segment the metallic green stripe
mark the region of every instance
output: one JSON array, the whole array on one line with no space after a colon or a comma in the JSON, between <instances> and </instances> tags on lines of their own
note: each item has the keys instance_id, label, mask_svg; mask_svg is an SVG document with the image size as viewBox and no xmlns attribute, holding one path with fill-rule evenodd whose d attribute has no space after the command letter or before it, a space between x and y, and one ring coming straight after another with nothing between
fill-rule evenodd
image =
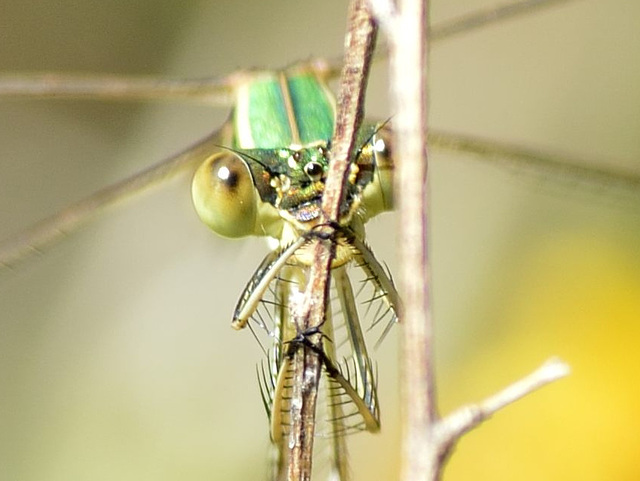
<instances>
[{"instance_id":1,"label":"metallic green stripe","mask_svg":"<svg viewBox=\"0 0 640 481\"><path fill-rule=\"evenodd\" d=\"M330 140L333 134L335 114L334 105L325 86L312 74L306 73L288 77L288 85L301 142L304 145L321 140L326 141Z\"/></svg>"},{"instance_id":2,"label":"metallic green stripe","mask_svg":"<svg viewBox=\"0 0 640 481\"><path fill-rule=\"evenodd\" d=\"M237 107L235 113L236 139L237 148L249 148L272 149L291 144L291 133L282 92L276 76L270 76L265 78L259 78L250 82L245 89L239 89Z\"/></svg>"},{"instance_id":3,"label":"metallic green stripe","mask_svg":"<svg viewBox=\"0 0 640 481\"><path fill-rule=\"evenodd\" d=\"M285 73L286 84L280 84L282 74L258 74L237 89L236 109L234 115L236 134L235 148L248 149L276 149L297 144L306 145L319 141L328 141L332 136L334 127L335 107L331 92L313 73L305 72Z\"/></svg>"}]
</instances>

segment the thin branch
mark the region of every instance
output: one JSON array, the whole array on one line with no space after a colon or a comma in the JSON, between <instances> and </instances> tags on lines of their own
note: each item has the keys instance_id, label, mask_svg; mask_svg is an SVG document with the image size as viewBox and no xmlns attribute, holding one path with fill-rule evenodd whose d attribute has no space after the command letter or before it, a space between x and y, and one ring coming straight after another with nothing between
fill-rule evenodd
<instances>
[{"instance_id":1,"label":"thin branch","mask_svg":"<svg viewBox=\"0 0 640 481\"><path fill-rule=\"evenodd\" d=\"M570 368L565 362L553 357L527 376L517 381L478 404L471 404L458 409L441 420L436 425L434 438L443 452L449 452L462 435L479 425L501 409L545 386L570 374Z\"/></svg>"},{"instance_id":2,"label":"thin branch","mask_svg":"<svg viewBox=\"0 0 640 481\"><path fill-rule=\"evenodd\" d=\"M426 43L425 20L428 7L419 0L399 0L397 11L383 0L372 0L376 13L386 16L380 22L388 36L390 48L391 97L396 114L394 118L394 142L396 174L395 194L400 213L401 244L399 248L401 263L400 291L404 298L402 349L402 362L403 442L401 479L408 481L435 481L440 479L444 463L453 446L461 436L500 409L544 385L568 374L568 367L560 361L551 361L532 374L479 404L465 407L443 419L439 418L436 408L432 355L432 339L433 331L429 300L429 271L425 213L427 158L424 146L426 142L426 93L425 76L426 54L423 47Z\"/></svg>"},{"instance_id":3,"label":"thin branch","mask_svg":"<svg viewBox=\"0 0 640 481\"><path fill-rule=\"evenodd\" d=\"M393 119L395 176L394 195L399 211L400 244L398 248L400 263L399 290L404 302L401 317L403 323L401 355L402 383L402 425L403 437L401 479L408 481L437 479L440 467L437 458L432 455L431 430L437 419L432 353L433 330L430 303L430 277L427 242L426 193L427 160L426 141L427 124L426 69L427 22L428 2L419 0L398 0L396 9L381 0L374 2L375 12L386 17L379 19L387 35L390 54L390 93L394 115Z\"/></svg>"},{"instance_id":4,"label":"thin branch","mask_svg":"<svg viewBox=\"0 0 640 481\"><path fill-rule=\"evenodd\" d=\"M306 348L296 349L293 354L293 385L291 405L291 430L289 440L288 480L310 480L317 393L321 364L321 333L307 335L317 329L324 323L329 286L329 274L335 251L335 245L331 238L332 227L325 230L329 237L317 238L314 248L314 262L310 269L309 280L301 305L294 307L293 318L300 333L319 349ZM330 156L331 162L323 196L322 208L325 222L329 224L339 220L339 210L351 155L354 149L356 135L362 121L365 90L376 36L376 28L366 5L366 0L354 0L350 3L347 34L345 40L345 57L338 100L338 111Z\"/></svg>"},{"instance_id":5,"label":"thin branch","mask_svg":"<svg viewBox=\"0 0 640 481\"><path fill-rule=\"evenodd\" d=\"M181 152L123 180L106 187L50 216L0 243L0 269L11 269L17 264L35 254L40 254L48 247L83 224L108 207L113 206L134 194L168 179L190 167L194 168L207 157L218 142L221 129L206 137Z\"/></svg>"}]
</instances>

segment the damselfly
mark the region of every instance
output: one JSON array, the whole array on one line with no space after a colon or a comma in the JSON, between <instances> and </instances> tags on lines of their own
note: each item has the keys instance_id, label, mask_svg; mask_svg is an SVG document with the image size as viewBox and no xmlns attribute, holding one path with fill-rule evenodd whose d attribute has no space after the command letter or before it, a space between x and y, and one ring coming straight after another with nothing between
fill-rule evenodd
<instances>
[{"instance_id":1,"label":"damselfly","mask_svg":"<svg viewBox=\"0 0 640 481\"><path fill-rule=\"evenodd\" d=\"M249 476L249 463L264 471L264 415L256 407L253 361L238 358L257 352L251 336L229 336L227 322L212 323L212 311L225 320L237 300L238 290L263 255L260 241L239 247L216 241L183 212L191 212L187 188L177 185L166 193L157 193L68 240L39 262L28 265L2 285L3 416L3 467L8 477L37 479L102 474L119 479L187 475L209 479L213 465L223 480ZM634 134L638 110L627 84L635 85L633 40L624 40L625 25L635 16L629 3L588 1L538 14L434 47L432 58L433 123L453 130L562 151L604 162L614 158L636 162ZM342 12L332 12L329 4L300 4L300 13L279 2L259 2L249 12L242 3L208 5L210 12L195 14L164 10L157 2L128 4L119 13L136 15L142 21L117 40L116 25L131 25L131 17L117 20L114 4L84 2L59 12L52 6L19 2L19 12L34 4L33 23L26 27L5 1L2 18L5 35L3 70L86 70L99 51L125 61L129 49L145 49L125 67L112 60L90 67L97 71L156 72L161 61L149 57L171 41L185 48L166 73L187 76L228 72L240 65L284 65L310 54L336 55L342 42ZM525 179L451 157L451 162L439 164L437 155L432 165L436 295L445 343L439 351L445 362L459 356L464 334L479 332L467 324L501 318L486 311L480 318L465 292L482 292L486 304L505 305L504 289L485 290L492 263L507 250L512 258L526 258L522 233L554 233L557 225L611 225L617 217L629 227L635 222L630 210L597 206L611 201L606 193L572 199L575 187L564 188L560 199L548 198L546 187L529 189ZM127 131L142 129L124 108L81 105L79 115L67 104L3 103L2 164L36 169L10 177L3 169L2 192L12 197L3 203L3 229L7 235L128 172L132 172L202 135L224 119L209 117L209 110L157 107L145 115L146 133L127 142ZM389 446L378 457L366 447L364 478L385 473ZM52 63L63 31L68 35L68 60ZM196 27L179 41L170 36L185 18L191 18ZM374 243L394 229L383 221L372 224ZM393 408L385 409L385 431L393 436ZM105 46L88 48L90 39L105 31ZM137 166L114 167L113 159L140 159ZM388 259L392 243L375 246L379 256ZM286 35L265 18L298 29ZM525 227L512 219L536 218L538 227ZM368 111L382 119L390 114L374 104ZM473 357L474 345L464 343L466 356ZM22 33L9 38L9 27L18 26ZM155 37L148 33L155 26L166 27ZM73 180L78 173L88 173L88 179ZM515 211L516 205L527 206L523 215ZM120 152L126 142L134 153ZM355 442L371 443L372 438L362 437ZM375 89L369 98L383 98ZM30 58L27 45L37 47ZM601 227L594 236L613 229ZM85 8L85 18L73 17ZM390 358L378 364L386 370ZM81 139L65 140L75 132ZM40 203L27 213L31 201ZM545 184L552 174L542 172ZM24 120L30 112L37 120ZM39 201L33 191L43 191Z\"/></svg>"},{"instance_id":2,"label":"damselfly","mask_svg":"<svg viewBox=\"0 0 640 481\"><path fill-rule=\"evenodd\" d=\"M321 328L320 345L307 344L307 332L292 319L293 301L307 289L313 257L311 248L315 230L325 222L321 206L329 164L329 149L335 121L335 102L327 87L321 67L299 66L279 72L254 72L235 78L236 101L228 134L222 141L229 148L211 156L198 169L193 180L193 199L200 218L217 233L230 237L265 236L277 241L275 249L265 257L243 292L234 314L233 325L237 330L250 326L264 336L263 352L267 356L258 372L263 401L269 417L271 438L279 450L278 471L282 471L287 460L292 405L297 402L293 394L293 348L316 349L327 378L326 392L328 429L325 434L338 444L346 433L359 430L378 431L380 424L375 366L368 353L372 346L365 342L364 332L377 329L383 338L396 321L399 300L391 279L364 241L364 222L392 207L393 167L388 129L382 125L364 125L358 135L357 150L349 171L344 199L333 235L336 249L330 276L336 302L329 304ZM336 446L334 476L346 480L347 469L344 448ZM362 271L363 276L355 286L346 273L349 264ZM365 327L358 312L362 302L372 321ZM365 296L361 303L355 300L364 290Z\"/></svg>"}]
</instances>

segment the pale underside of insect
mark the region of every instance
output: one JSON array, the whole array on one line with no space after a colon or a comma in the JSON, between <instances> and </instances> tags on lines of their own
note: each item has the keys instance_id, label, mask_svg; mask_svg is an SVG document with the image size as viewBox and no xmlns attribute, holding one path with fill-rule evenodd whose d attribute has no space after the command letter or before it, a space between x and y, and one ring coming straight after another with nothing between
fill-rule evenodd
<instances>
[{"instance_id":1,"label":"pale underside of insect","mask_svg":"<svg viewBox=\"0 0 640 481\"><path fill-rule=\"evenodd\" d=\"M226 319L226 315L223 309L222 312L216 314L216 317L220 316ZM493 152L491 148L491 145L489 145L486 150L490 154L488 155L493 155ZM482 144L478 142L477 142L472 145L474 146L471 150ZM506 156L503 154L496 155L503 159ZM241 63L238 61L236 61L236 63ZM287 59L285 63L288 61ZM479 149L477 150L481 150L483 149ZM509 152L506 153L509 154ZM606 180L605 183L607 182Z\"/></svg>"}]
</instances>

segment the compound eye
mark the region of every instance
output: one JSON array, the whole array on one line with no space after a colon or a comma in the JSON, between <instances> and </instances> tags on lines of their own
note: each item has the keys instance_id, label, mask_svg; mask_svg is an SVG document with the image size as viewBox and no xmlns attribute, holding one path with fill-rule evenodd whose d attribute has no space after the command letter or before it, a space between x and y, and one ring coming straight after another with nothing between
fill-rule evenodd
<instances>
[{"instance_id":1,"label":"compound eye","mask_svg":"<svg viewBox=\"0 0 640 481\"><path fill-rule=\"evenodd\" d=\"M240 237L254 234L255 230L258 194L255 189L253 178L246 162L237 154L229 152L222 152L214 155L205 160L195 173L192 184L192 196L193 202L200 219L216 233L226 237Z\"/></svg>"},{"instance_id":2,"label":"compound eye","mask_svg":"<svg viewBox=\"0 0 640 481\"><path fill-rule=\"evenodd\" d=\"M312 162L307 163L304 167L304 171L309 178L313 181L317 181L321 180L323 173L323 168L321 164L317 162Z\"/></svg>"},{"instance_id":3,"label":"compound eye","mask_svg":"<svg viewBox=\"0 0 640 481\"><path fill-rule=\"evenodd\" d=\"M393 172L394 168L392 147L391 142L391 130L389 125L385 125L376 132L375 136L371 139L375 164L373 181L366 187L363 193L363 202L367 211L368 218L372 217L382 212L393 209Z\"/></svg>"}]
</instances>

